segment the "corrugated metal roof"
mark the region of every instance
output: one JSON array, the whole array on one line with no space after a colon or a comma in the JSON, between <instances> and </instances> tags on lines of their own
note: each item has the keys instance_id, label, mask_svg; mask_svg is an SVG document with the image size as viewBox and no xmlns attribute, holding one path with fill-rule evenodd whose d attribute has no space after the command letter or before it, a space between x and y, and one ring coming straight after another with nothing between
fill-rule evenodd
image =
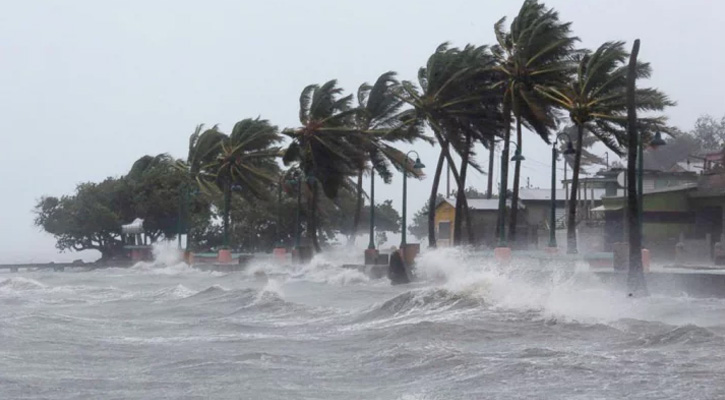
<instances>
[{"instance_id":1,"label":"corrugated metal roof","mask_svg":"<svg viewBox=\"0 0 725 400\"><path fill-rule=\"evenodd\" d=\"M519 198L523 201L540 201L551 200L551 189L546 189L522 188L519 192ZM591 189L587 187L586 192L586 198L590 200L593 189L595 200L599 200L606 195L606 189L600 188ZM564 200L568 197L565 189L556 189L556 196L557 200ZM580 197L582 201L584 198L584 188L582 188Z\"/></svg>"},{"instance_id":2,"label":"corrugated metal roof","mask_svg":"<svg viewBox=\"0 0 725 400\"><path fill-rule=\"evenodd\" d=\"M474 210L485 210L493 211L498 210L499 204L499 199L467 199L469 209ZM447 198L443 200L452 206L455 207L456 199L454 198ZM511 200L507 198L506 203L506 207L510 208ZM519 208L522 209L526 207L519 201Z\"/></svg>"}]
</instances>

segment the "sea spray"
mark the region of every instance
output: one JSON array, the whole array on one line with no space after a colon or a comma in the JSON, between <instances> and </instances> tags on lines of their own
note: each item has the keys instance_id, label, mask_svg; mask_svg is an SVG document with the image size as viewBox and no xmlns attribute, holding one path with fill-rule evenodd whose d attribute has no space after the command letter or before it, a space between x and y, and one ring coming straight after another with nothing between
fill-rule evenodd
<instances>
[{"instance_id":1,"label":"sea spray","mask_svg":"<svg viewBox=\"0 0 725 400\"><path fill-rule=\"evenodd\" d=\"M535 315L542 319L590 323L610 323L625 318L659 321L675 324L691 323L698 324L711 324L715 322L710 319L695 318L686 312L684 305L690 305L693 300L674 297L653 296L648 298L636 299L627 298L622 291L605 284L585 266L558 263L542 266L536 263L514 261L508 266L499 265L490 256L473 251L454 248L444 248L423 252L417 260L416 273L420 279L435 286L461 294L480 298L489 307Z\"/></svg>"}]
</instances>

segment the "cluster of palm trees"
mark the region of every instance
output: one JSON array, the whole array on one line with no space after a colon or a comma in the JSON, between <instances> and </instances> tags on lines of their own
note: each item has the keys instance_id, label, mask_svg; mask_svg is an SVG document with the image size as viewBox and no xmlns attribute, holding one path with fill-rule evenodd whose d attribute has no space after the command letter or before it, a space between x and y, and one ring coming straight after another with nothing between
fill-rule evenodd
<instances>
[{"instance_id":1,"label":"cluster of palm trees","mask_svg":"<svg viewBox=\"0 0 725 400\"><path fill-rule=\"evenodd\" d=\"M441 44L418 72L417 82L398 81L394 72L383 73L373 85L364 84L358 89L356 103L352 94L346 96L335 80L305 87L300 96L299 127L281 130L262 119L246 119L236 124L230 135L225 135L215 127L205 130L200 125L191 137L189 155L185 167L203 189L221 191L227 200L235 189L251 199L264 195L263 187L280 183L280 176L293 176L302 181L312 216L316 209L320 188L326 197L334 199L340 190L350 190L359 197L354 225L359 222L363 196L362 179L364 173L377 174L388 183L393 169L420 177L421 173L404 153L394 147L396 143L422 140L439 145L440 152L433 175L429 201L429 246L436 246L434 221L437 193L444 161L450 167L457 189L454 241L463 242L462 228L466 226L470 243L474 241L465 192L468 167L484 172L474 158L477 144L489 149L492 158L495 145L502 145L503 159L508 160L513 126L518 152L524 147L522 131L525 126L548 144L565 125L576 126L574 166L568 222L569 247L576 248L575 221L580 163L584 143L593 137L617 154L623 154L627 147L626 63L628 56L624 42L606 42L593 51L577 48L578 38L571 33L571 23L560 21L558 13L536 0L525 0L518 14L508 25L505 17L494 25L496 44L489 46L468 45L462 48ZM646 142L657 131L669 132L664 116L655 114L674 103L655 88L638 88L635 93L637 109L646 113L637 120L637 128ZM520 180L520 158L515 157L511 205L518 204ZM515 205L509 215L509 239L515 241L518 215ZM652 71L648 63L638 63L637 78L647 78ZM502 164L501 193L507 193L508 165ZM315 222L308 223L308 234L319 251ZM283 173L277 161L279 156L290 170ZM488 196L491 196L492 176L489 172ZM283 137L290 139L286 148L280 147Z\"/></svg>"}]
</instances>

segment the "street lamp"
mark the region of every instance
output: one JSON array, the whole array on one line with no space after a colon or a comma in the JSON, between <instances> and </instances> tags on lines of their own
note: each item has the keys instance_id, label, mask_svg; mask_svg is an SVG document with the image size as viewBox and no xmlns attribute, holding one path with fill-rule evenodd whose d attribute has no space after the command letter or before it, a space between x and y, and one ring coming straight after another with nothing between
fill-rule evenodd
<instances>
[{"instance_id":1,"label":"street lamp","mask_svg":"<svg viewBox=\"0 0 725 400\"><path fill-rule=\"evenodd\" d=\"M301 179L299 171L295 171L292 178L287 180L288 184L297 186L297 206L295 220L295 248L299 248L300 244L300 220L301 198Z\"/></svg>"},{"instance_id":2,"label":"street lamp","mask_svg":"<svg viewBox=\"0 0 725 400\"><path fill-rule=\"evenodd\" d=\"M501 155L501 180L499 194L499 240L498 247L506 247L505 222L505 207L507 187L508 160L506 159L508 154L505 150ZM515 141L510 141L511 144L515 145L516 149L514 155L511 159L511 161L524 161L525 159L521 152L519 145Z\"/></svg>"},{"instance_id":3,"label":"street lamp","mask_svg":"<svg viewBox=\"0 0 725 400\"><path fill-rule=\"evenodd\" d=\"M551 181L551 190L550 221L550 229L549 248L556 248L557 246L555 230L555 218L556 196L556 161L558 157L558 151L556 146L561 136L567 136L567 141L566 148L563 153L565 155L572 155L576 153L573 147L570 135L565 132L561 132L556 138L552 145L552 158Z\"/></svg>"},{"instance_id":4,"label":"street lamp","mask_svg":"<svg viewBox=\"0 0 725 400\"><path fill-rule=\"evenodd\" d=\"M231 191L241 191L242 187L238 184L228 184L224 194L224 207L223 226L224 236L223 241L223 245L224 249L229 249L229 229L231 202Z\"/></svg>"},{"instance_id":5,"label":"street lamp","mask_svg":"<svg viewBox=\"0 0 725 400\"><path fill-rule=\"evenodd\" d=\"M282 189L283 175L278 180L278 187L277 210L277 214L276 233L275 231L276 236L277 246L282 246L283 242L281 235L281 227L282 219L281 215L282 201Z\"/></svg>"},{"instance_id":6,"label":"street lamp","mask_svg":"<svg viewBox=\"0 0 725 400\"><path fill-rule=\"evenodd\" d=\"M644 145L642 136L640 133L638 143L638 172L637 178L638 198L638 221L640 234L640 238L643 238L643 170L644 172L643 163L643 149ZM650 142L650 146L655 149L666 144L659 131L657 131L654 138Z\"/></svg>"},{"instance_id":7,"label":"street lamp","mask_svg":"<svg viewBox=\"0 0 725 400\"><path fill-rule=\"evenodd\" d=\"M375 173L374 166L371 166L371 172L370 177L371 181L370 192L370 209L369 238L369 242L368 249L375 249L374 235L375 223L375 214L374 185L374 179ZM353 236L357 234L357 232L353 232Z\"/></svg>"},{"instance_id":8,"label":"street lamp","mask_svg":"<svg viewBox=\"0 0 725 400\"><path fill-rule=\"evenodd\" d=\"M406 245L406 234L407 228L406 223L407 201L407 166L409 163L409 155L415 152L416 158L415 162L413 166L414 169L421 169L426 166L421 162L419 155L415 150L410 150L406 155L405 162L405 166L403 170L403 196L402 219L402 226L401 249L403 252Z\"/></svg>"}]
</instances>

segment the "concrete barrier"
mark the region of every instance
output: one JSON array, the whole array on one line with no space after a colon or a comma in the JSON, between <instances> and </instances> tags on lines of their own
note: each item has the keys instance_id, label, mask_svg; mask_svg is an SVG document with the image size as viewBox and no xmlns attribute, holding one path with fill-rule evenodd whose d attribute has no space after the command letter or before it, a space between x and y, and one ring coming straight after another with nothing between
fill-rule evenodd
<instances>
[{"instance_id":1,"label":"concrete barrier","mask_svg":"<svg viewBox=\"0 0 725 400\"><path fill-rule=\"evenodd\" d=\"M232 259L231 250L227 249L220 249L218 252L217 262L223 264L232 262Z\"/></svg>"},{"instance_id":2,"label":"concrete barrier","mask_svg":"<svg viewBox=\"0 0 725 400\"><path fill-rule=\"evenodd\" d=\"M273 249L273 254L274 258L277 263L282 264L286 263L287 259L287 249L282 247L278 247Z\"/></svg>"},{"instance_id":3,"label":"concrete barrier","mask_svg":"<svg viewBox=\"0 0 725 400\"><path fill-rule=\"evenodd\" d=\"M367 265L373 265L377 263L377 260L379 253L377 249L365 249L364 254L364 264Z\"/></svg>"},{"instance_id":4,"label":"concrete barrier","mask_svg":"<svg viewBox=\"0 0 725 400\"><path fill-rule=\"evenodd\" d=\"M494 249L494 257L497 262L502 265L507 265L510 263L512 254L511 248L507 247L498 247Z\"/></svg>"}]
</instances>

